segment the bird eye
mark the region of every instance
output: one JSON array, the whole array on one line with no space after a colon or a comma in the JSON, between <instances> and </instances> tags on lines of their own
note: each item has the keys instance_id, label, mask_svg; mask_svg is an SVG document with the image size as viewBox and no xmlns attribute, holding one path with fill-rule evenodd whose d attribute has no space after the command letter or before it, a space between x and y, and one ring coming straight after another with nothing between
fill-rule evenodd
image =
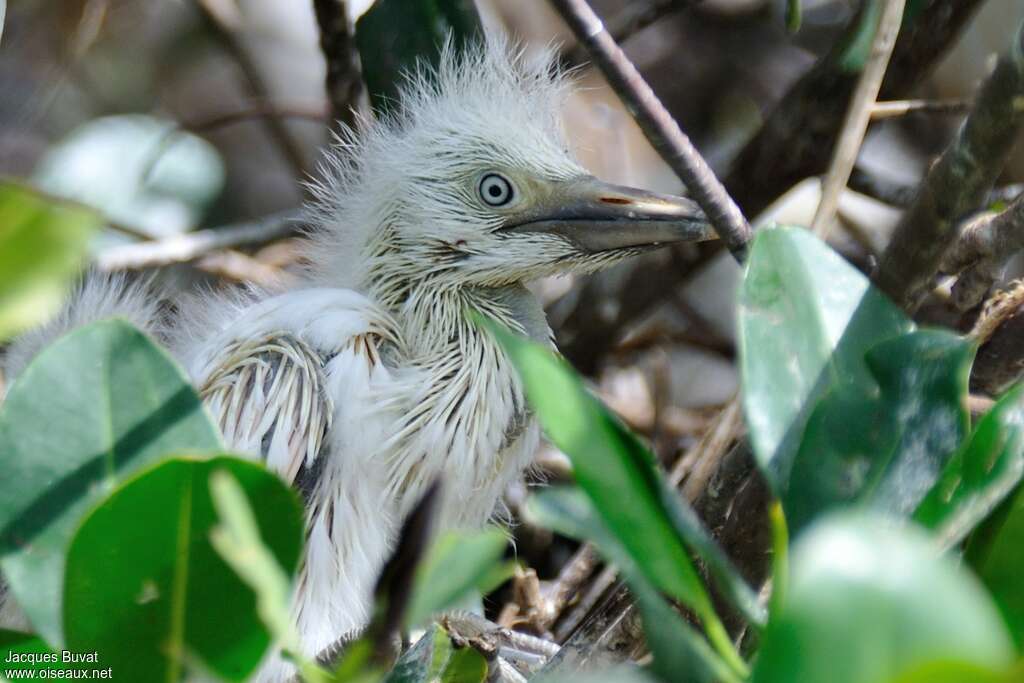
<instances>
[{"instance_id":1,"label":"bird eye","mask_svg":"<svg viewBox=\"0 0 1024 683\"><path fill-rule=\"evenodd\" d=\"M505 206L511 202L514 197L514 190L510 181L502 175L495 173L488 173L481 178L478 189L481 199L490 206L495 207Z\"/></svg>"}]
</instances>

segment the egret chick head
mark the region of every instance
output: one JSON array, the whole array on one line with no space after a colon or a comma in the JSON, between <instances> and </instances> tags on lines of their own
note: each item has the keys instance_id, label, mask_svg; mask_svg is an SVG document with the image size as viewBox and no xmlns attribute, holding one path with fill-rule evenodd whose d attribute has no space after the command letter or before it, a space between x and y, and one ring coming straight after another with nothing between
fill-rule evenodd
<instances>
[{"instance_id":1,"label":"egret chick head","mask_svg":"<svg viewBox=\"0 0 1024 683\"><path fill-rule=\"evenodd\" d=\"M571 83L548 52L537 58L512 48L502 39L493 37L459 52L448 42L435 69L422 68L408 79L390 113L377 120L363 120L358 131L344 133L337 148L328 153L323 181L315 186L313 247L309 255L320 277L337 286L499 286L564 272L593 270L650 246L677 239L681 218L707 226L692 202L604 184L590 176L570 154L560 116Z\"/></svg>"}]
</instances>

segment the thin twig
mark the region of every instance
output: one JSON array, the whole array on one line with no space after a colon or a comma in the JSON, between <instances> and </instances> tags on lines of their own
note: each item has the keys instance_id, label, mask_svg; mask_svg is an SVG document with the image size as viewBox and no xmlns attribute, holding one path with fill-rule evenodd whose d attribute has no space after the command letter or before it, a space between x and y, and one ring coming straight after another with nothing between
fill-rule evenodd
<instances>
[{"instance_id":1,"label":"thin twig","mask_svg":"<svg viewBox=\"0 0 1024 683\"><path fill-rule=\"evenodd\" d=\"M553 4L579 41L584 45L612 87L623 101L653 146L683 182L706 214L717 232L737 259L741 261L752 234L750 225L695 147L603 25L586 0L551 0Z\"/></svg>"},{"instance_id":2,"label":"thin twig","mask_svg":"<svg viewBox=\"0 0 1024 683\"><path fill-rule=\"evenodd\" d=\"M856 161L866 131L870 121L871 109L877 98L901 25L905 0L886 0L877 28L868 59L853 94L841 132L834 150L832 160L822 188L822 194L812 225L812 231L824 240L827 236L834 219L840 196L847 183Z\"/></svg>"},{"instance_id":3,"label":"thin twig","mask_svg":"<svg viewBox=\"0 0 1024 683\"><path fill-rule=\"evenodd\" d=\"M737 395L726 405L700 441L694 447L694 458L684 457L681 461L691 460L694 466L687 474L682 491L684 498L691 503L696 500L705 489L708 482L717 470L725 454L739 435L743 425L740 400ZM677 486L682 475L673 471L670 476L670 481Z\"/></svg>"},{"instance_id":4,"label":"thin twig","mask_svg":"<svg viewBox=\"0 0 1024 683\"><path fill-rule=\"evenodd\" d=\"M249 282L265 288L277 288L293 281L294 276L278 267L260 261L241 252L231 249L225 249L210 253L198 259L195 265L203 271L215 276L232 281L244 283Z\"/></svg>"},{"instance_id":5,"label":"thin twig","mask_svg":"<svg viewBox=\"0 0 1024 683\"><path fill-rule=\"evenodd\" d=\"M969 112L971 104L968 100L925 100L918 99L912 100L878 101L871 108L870 117L872 121L876 121L906 116L919 113L947 115L962 115Z\"/></svg>"},{"instance_id":6,"label":"thin twig","mask_svg":"<svg viewBox=\"0 0 1024 683\"><path fill-rule=\"evenodd\" d=\"M272 99L261 72L235 34L233 28L224 24L222 14L213 8L210 0L195 0L196 5L208 26L220 40L241 70L246 88L255 101L268 101ZM306 160L300 145L292 136L281 119L274 117L263 118L268 131L290 166L294 176L298 181L306 176Z\"/></svg>"},{"instance_id":7,"label":"thin twig","mask_svg":"<svg viewBox=\"0 0 1024 683\"><path fill-rule=\"evenodd\" d=\"M114 247L103 252L96 257L95 264L100 270L109 271L142 269L192 261L220 249L231 248L249 244L265 243L292 234L298 215L296 211L290 210L252 221L214 229L210 229L187 233L161 240Z\"/></svg>"},{"instance_id":8,"label":"thin twig","mask_svg":"<svg viewBox=\"0 0 1024 683\"><path fill-rule=\"evenodd\" d=\"M929 289L946 251L956 242L961 221L966 215L980 207L1004 167L1019 132L1024 125L1024 109L1019 105L1024 96L1024 24L1021 24L1008 53L999 60L993 73L983 86L974 107L961 127L957 136L930 170L913 205L906 211L881 259L875 280L882 290L906 310L915 312Z\"/></svg>"},{"instance_id":9,"label":"thin twig","mask_svg":"<svg viewBox=\"0 0 1024 683\"><path fill-rule=\"evenodd\" d=\"M562 568L557 577L545 593L545 608L538 624L548 631L561 616L566 607L593 572L599 561L599 557L592 543L586 542L580 547L569 561Z\"/></svg>"},{"instance_id":10,"label":"thin twig","mask_svg":"<svg viewBox=\"0 0 1024 683\"><path fill-rule=\"evenodd\" d=\"M325 82L327 95L331 104L332 128L336 128L339 123L351 127L355 121L355 108L362 90L362 81L358 64L358 58L353 31L349 19L345 0L313 0L314 9L320 31L320 46L326 62L326 73Z\"/></svg>"}]
</instances>

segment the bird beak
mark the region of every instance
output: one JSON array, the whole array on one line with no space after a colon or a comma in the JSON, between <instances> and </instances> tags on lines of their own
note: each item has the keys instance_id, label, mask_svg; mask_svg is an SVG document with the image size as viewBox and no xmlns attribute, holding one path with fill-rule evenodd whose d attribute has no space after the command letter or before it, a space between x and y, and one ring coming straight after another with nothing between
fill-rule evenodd
<instances>
[{"instance_id":1,"label":"bird beak","mask_svg":"<svg viewBox=\"0 0 1024 683\"><path fill-rule=\"evenodd\" d=\"M622 249L648 247L682 241L705 241L717 238L706 217L694 201L681 197L659 194L603 182L590 175L552 184L548 196L517 216L513 223L502 228L502 232L555 234L564 237L585 252L596 253Z\"/></svg>"}]
</instances>

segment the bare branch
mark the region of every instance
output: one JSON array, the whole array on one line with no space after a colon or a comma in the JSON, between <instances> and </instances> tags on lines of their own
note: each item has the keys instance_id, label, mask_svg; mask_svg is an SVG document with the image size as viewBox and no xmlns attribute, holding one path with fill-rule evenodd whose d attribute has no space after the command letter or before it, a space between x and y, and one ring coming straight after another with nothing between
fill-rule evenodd
<instances>
[{"instance_id":1,"label":"bare branch","mask_svg":"<svg viewBox=\"0 0 1024 683\"><path fill-rule=\"evenodd\" d=\"M266 102L270 100L268 88L259 69L236 36L232 27L225 24L223 14L215 8L213 0L196 0L196 4L207 25L223 44L241 70L246 87L253 99ZM282 121L276 117L268 117L264 119L268 131L290 166L296 179L304 178L306 174L306 161L300 145L291 135Z\"/></svg>"},{"instance_id":2,"label":"bare branch","mask_svg":"<svg viewBox=\"0 0 1024 683\"><path fill-rule=\"evenodd\" d=\"M989 300L969 336L981 345L972 368L971 381L972 390L981 391L996 397L1022 378L1024 374L1024 344L1020 343L1024 335L1024 283L1018 281L1005 291L997 293Z\"/></svg>"},{"instance_id":3,"label":"bare branch","mask_svg":"<svg viewBox=\"0 0 1024 683\"><path fill-rule=\"evenodd\" d=\"M683 182L706 214L717 232L737 258L741 260L752 233L750 226L740 210L691 142L605 28L586 0L552 0L553 5L572 30L576 37L586 48L609 83L626 105L653 146Z\"/></svg>"},{"instance_id":4,"label":"bare branch","mask_svg":"<svg viewBox=\"0 0 1024 683\"><path fill-rule=\"evenodd\" d=\"M847 183L856 161L870 118L872 108L875 102L901 26L905 0L886 0L877 28L868 59L854 92L822 189L822 195L812 223L813 232L825 239L832 225L841 194Z\"/></svg>"},{"instance_id":5,"label":"bare branch","mask_svg":"<svg viewBox=\"0 0 1024 683\"><path fill-rule=\"evenodd\" d=\"M349 20L345 0L313 0L314 9L320 31L320 44L326 63L326 89L331 108L334 128L340 123L351 127L355 120L355 109L363 86L359 66L353 30Z\"/></svg>"},{"instance_id":6,"label":"bare branch","mask_svg":"<svg viewBox=\"0 0 1024 683\"><path fill-rule=\"evenodd\" d=\"M969 112L971 103L965 100L906 100L884 101L875 102L871 109L870 116L871 120L875 121L901 117L919 113L947 115L962 115Z\"/></svg>"},{"instance_id":7,"label":"bare branch","mask_svg":"<svg viewBox=\"0 0 1024 683\"><path fill-rule=\"evenodd\" d=\"M1003 168L1024 123L1024 24L1015 36L1011 49L999 61L994 72L982 88L974 108L965 121L956 138L930 170L914 202L898 224L889 246L883 255L875 279L880 288L906 310L915 311L928 290L945 253L956 241L960 222L965 216L981 206Z\"/></svg>"},{"instance_id":8,"label":"bare branch","mask_svg":"<svg viewBox=\"0 0 1024 683\"><path fill-rule=\"evenodd\" d=\"M131 270L189 262L218 250L252 244L260 244L291 235L294 231L294 225L298 219L298 211L290 210L265 217L254 221L188 233L161 240L120 246L109 249L98 255L95 260L96 267L104 271Z\"/></svg>"}]
</instances>

